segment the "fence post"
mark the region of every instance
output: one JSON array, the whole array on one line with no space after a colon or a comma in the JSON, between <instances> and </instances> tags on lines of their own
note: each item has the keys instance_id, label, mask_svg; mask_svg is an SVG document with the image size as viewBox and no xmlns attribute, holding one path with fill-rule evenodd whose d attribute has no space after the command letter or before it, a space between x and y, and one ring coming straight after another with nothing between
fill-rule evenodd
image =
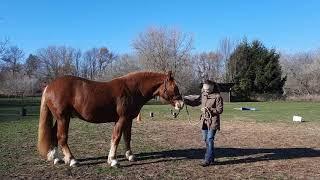
<instances>
[{"instance_id":1,"label":"fence post","mask_svg":"<svg viewBox=\"0 0 320 180\"><path fill-rule=\"evenodd\" d=\"M21 108L20 115L22 116L26 116L27 112L26 108L23 106Z\"/></svg>"}]
</instances>

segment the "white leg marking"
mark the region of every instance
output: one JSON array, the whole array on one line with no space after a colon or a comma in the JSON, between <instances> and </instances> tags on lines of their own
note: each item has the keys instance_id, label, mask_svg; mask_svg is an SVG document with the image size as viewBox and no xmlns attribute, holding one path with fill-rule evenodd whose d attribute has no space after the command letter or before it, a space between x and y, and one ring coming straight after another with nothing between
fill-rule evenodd
<instances>
[{"instance_id":1,"label":"white leg marking","mask_svg":"<svg viewBox=\"0 0 320 180\"><path fill-rule=\"evenodd\" d=\"M134 161L134 157L135 158L131 151L132 150L127 150L129 151L126 151L125 155L128 160L130 161Z\"/></svg>"},{"instance_id":2,"label":"white leg marking","mask_svg":"<svg viewBox=\"0 0 320 180\"><path fill-rule=\"evenodd\" d=\"M57 158L58 158L58 151L57 147L54 147L53 149L48 152L47 157L48 161L51 161Z\"/></svg>"},{"instance_id":3,"label":"white leg marking","mask_svg":"<svg viewBox=\"0 0 320 180\"><path fill-rule=\"evenodd\" d=\"M71 159L70 163L70 167L74 167L77 166L78 163L75 159Z\"/></svg>"},{"instance_id":4,"label":"white leg marking","mask_svg":"<svg viewBox=\"0 0 320 180\"><path fill-rule=\"evenodd\" d=\"M60 161L60 159L59 158L55 158L54 161L54 165L58 164Z\"/></svg>"},{"instance_id":5,"label":"white leg marking","mask_svg":"<svg viewBox=\"0 0 320 180\"><path fill-rule=\"evenodd\" d=\"M112 167L117 166L118 162L115 158L115 154L116 148L115 144L112 142L111 141L111 145L108 157L108 162Z\"/></svg>"},{"instance_id":6,"label":"white leg marking","mask_svg":"<svg viewBox=\"0 0 320 180\"><path fill-rule=\"evenodd\" d=\"M65 163L65 164L69 164L71 159L69 158L71 157L66 156L65 155L63 159Z\"/></svg>"}]
</instances>

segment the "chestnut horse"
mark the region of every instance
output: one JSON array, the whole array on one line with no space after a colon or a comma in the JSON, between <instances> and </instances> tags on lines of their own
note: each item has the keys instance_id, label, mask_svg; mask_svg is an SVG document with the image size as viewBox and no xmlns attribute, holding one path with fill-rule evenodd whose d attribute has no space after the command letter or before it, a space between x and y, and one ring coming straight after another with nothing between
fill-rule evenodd
<instances>
[{"instance_id":1,"label":"chestnut horse","mask_svg":"<svg viewBox=\"0 0 320 180\"><path fill-rule=\"evenodd\" d=\"M68 130L71 117L77 117L88 122L95 123L115 122L112 133L111 145L108 157L108 165L117 166L116 153L117 149L122 133L124 137L126 151L125 156L129 161L133 161L134 157L130 146L131 136L132 120L138 115L143 105L155 96L159 96L167 101L177 109L183 108L183 101L171 72L166 74L151 72L135 72L112 80L108 82L97 82L84 79L79 77L65 76L57 79L50 83L44 90L41 101L38 138L38 147L39 153L50 161L53 160L55 165L59 160L57 147L59 144L63 152L65 163L71 166L77 165L77 161L72 154L67 143L68 139ZM53 126L53 118L56 120Z\"/></svg>"}]
</instances>

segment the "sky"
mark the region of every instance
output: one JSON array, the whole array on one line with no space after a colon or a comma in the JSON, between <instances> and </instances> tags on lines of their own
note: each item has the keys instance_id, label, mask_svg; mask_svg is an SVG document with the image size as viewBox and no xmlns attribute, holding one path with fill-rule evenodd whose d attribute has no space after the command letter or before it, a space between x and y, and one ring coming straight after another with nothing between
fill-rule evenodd
<instances>
[{"instance_id":1,"label":"sky","mask_svg":"<svg viewBox=\"0 0 320 180\"><path fill-rule=\"evenodd\" d=\"M11 44L16 45L24 50L26 54L34 53L40 48L44 48L51 45L64 45L86 50L93 47L105 46L118 54L134 52L132 45L133 40L141 33L152 27L159 27L176 28L185 33L191 34L194 40L194 52L217 50L219 40L227 37L237 41L245 36L248 40L259 39L269 48L275 48L282 52L294 53L316 49L320 48L320 1L316 0L301 1L289 0L266 0L262 1L252 0L209 0L205 1L197 0L192 1L184 0L161 0L156 1L146 0L127 1L123 0L92 0L88 1L72 0L0 0L0 39L9 38Z\"/></svg>"}]
</instances>

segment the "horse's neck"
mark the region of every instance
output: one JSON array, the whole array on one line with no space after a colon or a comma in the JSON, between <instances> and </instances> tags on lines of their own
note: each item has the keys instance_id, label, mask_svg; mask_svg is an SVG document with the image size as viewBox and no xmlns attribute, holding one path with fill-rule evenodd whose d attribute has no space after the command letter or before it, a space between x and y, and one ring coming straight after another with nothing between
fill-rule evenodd
<instances>
[{"instance_id":1,"label":"horse's neck","mask_svg":"<svg viewBox=\"0 0 320 180\"><path fill-rule=\"evenodd\" d=\"M145 96L146 100L149 100L155 96L159 95L158 92L160 86L164 83L164 78L166 78L162 75L156 75L142 79L139 83L139 90L143 96L144 98Z\"/></svg>"}]
</instances>

